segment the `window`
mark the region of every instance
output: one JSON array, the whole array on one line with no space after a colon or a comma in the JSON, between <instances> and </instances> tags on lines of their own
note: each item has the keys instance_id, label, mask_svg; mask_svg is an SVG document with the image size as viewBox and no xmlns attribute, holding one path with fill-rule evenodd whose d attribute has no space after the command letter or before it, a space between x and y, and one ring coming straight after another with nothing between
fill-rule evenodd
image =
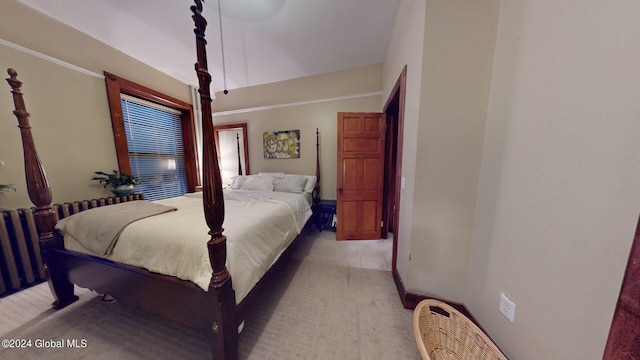
<instances>
[{"instance_id":1,"label":"window","mask_svg":"<svg viewBox=\"0 0 640 360\"><path fill-rule=\"evenodd\" d=\"M181 129L180 112L174 109L151 103L123 94L121 100L128 150L132 173L144 182L136 188L143 193L148 200L156 200L183 195L187 192L183 142Z\"/></svg>"},{"instance_id":2,"label":"window","mask_svg":"<svg viewBox=\"0 0 640 360\"><path fill-rule=\"evenodd\" d=\"M194 191L199 182L198 176L191 105L105 72L106 82L119 167L121 171L130 173L142 179L143 184L136 187L138 192L142 192L149 201L178 196Z\"/></svg>"}]
</instances>

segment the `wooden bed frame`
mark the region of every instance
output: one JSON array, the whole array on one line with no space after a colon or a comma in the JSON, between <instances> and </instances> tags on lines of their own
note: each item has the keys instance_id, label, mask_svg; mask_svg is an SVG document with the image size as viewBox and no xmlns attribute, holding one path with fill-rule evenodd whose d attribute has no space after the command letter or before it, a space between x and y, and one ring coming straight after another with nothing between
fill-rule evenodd
<instances>
[{"instance_id":1,"label":"wooden bed frame","mask_svg":"<svg viewBox=\"0 0 640 360\"><path fill-rule=\"evenodd\" d=\"M15 108L14 113L18 120L23 145L26 183L30 199L34 206L35 221L39 232L39 246L48 276L48 283L54 297L53 309L61 309L79 299L74 293L74 284L104 294L108 294L122 302L185 325L207 332L210 338L214 359L236 359L238 355L238 327L246 317L253 303L257 300L256 294L261 287L268 287L268 272L243 300L237 306L231 276L226 267L226 238L223 234L224 210L224 201L213 127L210 90L211 77L207 70L206 41L204 35L207 23L202 14L202 0L195 0L195 5L191 7L195 28L197 51L197 61L195 68L199 81L202 110L203 144L203 203L205 218L209 229L207 246L213 271L207 292L192 282L150 272L143 269L76 252L65 250L62 236L54 228L60 216L51 205L52 193L43 167L36 151L21 88L22 84L13 69L8 70ZM317 142L315 202L319 197L320 186L319 145ZM98 202L92 200L83 202L86 208L105 205L104 201ZM122 200L134 200L143 198L139 194Z\"/></svg>"}]
</instances>

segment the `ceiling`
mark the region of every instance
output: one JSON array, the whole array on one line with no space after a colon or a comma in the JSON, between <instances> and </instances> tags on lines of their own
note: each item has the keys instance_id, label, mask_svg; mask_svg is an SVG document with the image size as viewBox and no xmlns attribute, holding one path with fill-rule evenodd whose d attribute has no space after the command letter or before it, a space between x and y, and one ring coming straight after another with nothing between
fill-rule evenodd
<instances>
[{"instance_id":1,"label":"ceiling","mask_svg":"<svg viewBox=\"0 0 640 360\"><path fill-rule=\"evenodd\" d=\"M217 92L225 88L232 89L313 75L382 62L386 52L399 0L220 0L222 19L222 44L217 0L206 0L202 14L209 21L206 33L209 70L213 77L212 90ZM193 65L196 60L194 35L190 7L194 2L187 0L19 0L25 4L63 22L187 84L198 85ZM224 70L222 56L221 43L224 49Z\"/></svg>"}]
</instances>

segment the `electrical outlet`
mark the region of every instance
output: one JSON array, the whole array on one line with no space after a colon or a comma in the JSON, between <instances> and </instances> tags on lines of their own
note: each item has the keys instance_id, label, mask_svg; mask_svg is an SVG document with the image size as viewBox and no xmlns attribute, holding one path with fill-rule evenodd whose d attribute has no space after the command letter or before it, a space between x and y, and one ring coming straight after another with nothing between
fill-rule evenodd
<instances>
[{"instance_id":1,"label":"electrical outlet","mask_svg":"<svg viewBox=\"0 0 640 360\"><path fill-rule=\"evenodd\" d=\"M515 308L515 303L510 299L508 294L505 292L501 292L500 294L500 298L499 311L508 319L512 322L514 322Z\"/></svg>"}]
</instances>

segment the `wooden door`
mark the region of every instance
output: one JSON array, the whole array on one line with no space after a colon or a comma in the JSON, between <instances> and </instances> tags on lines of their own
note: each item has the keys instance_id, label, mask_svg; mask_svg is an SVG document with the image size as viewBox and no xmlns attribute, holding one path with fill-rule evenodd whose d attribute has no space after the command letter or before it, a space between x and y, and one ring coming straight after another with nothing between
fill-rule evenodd
<instances>
[{"instance_id":1,"label":"wooden door","mask_svg":"<svg viewBox=\"0 0 640 360\"><path fill-rule=\"evenodd\" d=\"M381 113L338 113L337 196L337 212L336 239L341 240L353 240L380 239L383 201L383 178L385 143L385 115Z\"/></svg>"}]
</instances>

